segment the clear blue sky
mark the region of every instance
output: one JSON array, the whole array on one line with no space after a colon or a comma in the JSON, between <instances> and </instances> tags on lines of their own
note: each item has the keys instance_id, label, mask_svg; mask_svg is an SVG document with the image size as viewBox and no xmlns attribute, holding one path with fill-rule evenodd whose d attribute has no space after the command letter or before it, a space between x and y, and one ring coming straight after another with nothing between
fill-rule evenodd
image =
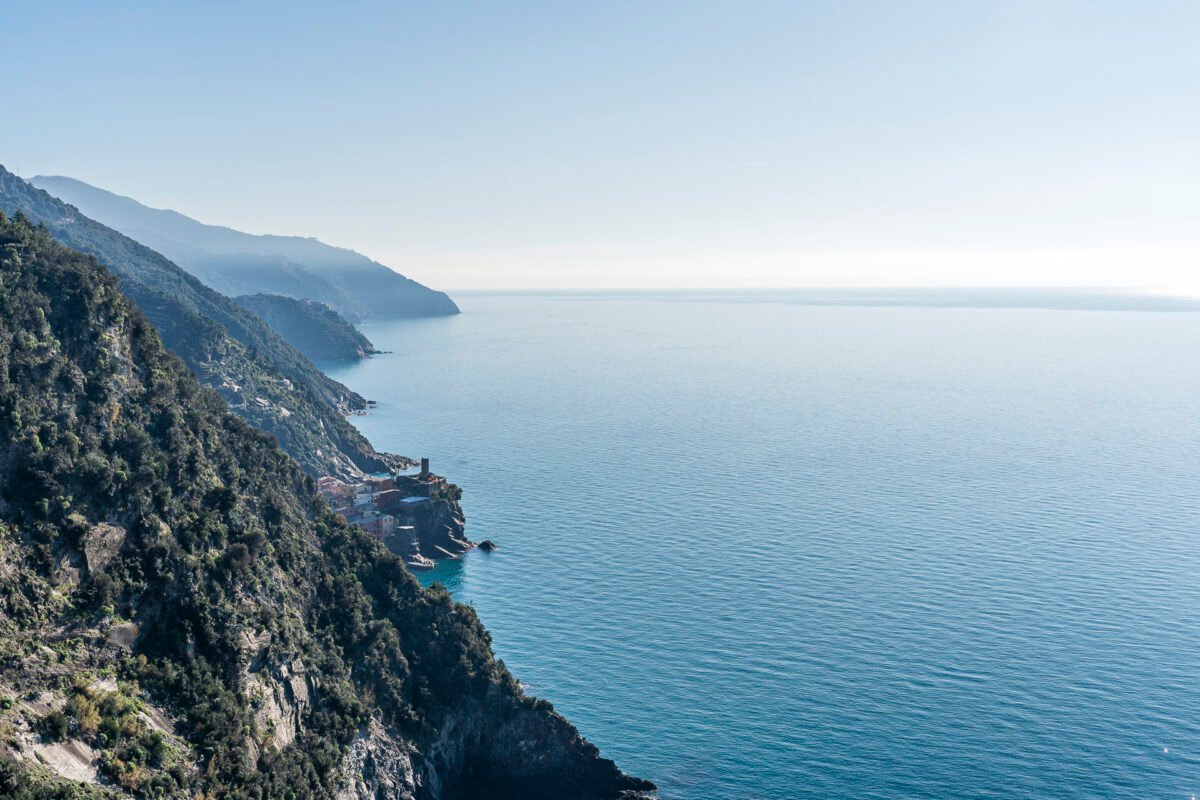
<instances>
[{"instance_id":1,"label":"clear blue sky","mask_svg":"<svg viewBox=\"0 0 1200 800\"><path fill-rule=\"evenodd\" d=\"M181 3L66 2L8 4L0 34L4 120L0 130L0 162L24 174L66 174L158 206L253 232L296 233L356 248L428 283L447 288L514 286L786 286L888 284L1102 284L1200 286L1200 2L1117 2L732 2L639 2Z\"/></svg>"}]
</instances>

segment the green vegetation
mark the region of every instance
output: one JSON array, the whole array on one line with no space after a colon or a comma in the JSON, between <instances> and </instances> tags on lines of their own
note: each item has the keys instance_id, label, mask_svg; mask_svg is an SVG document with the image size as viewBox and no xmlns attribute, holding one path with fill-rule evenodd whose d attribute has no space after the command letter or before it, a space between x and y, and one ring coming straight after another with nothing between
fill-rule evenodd
<instances>
[{"instance_id":1,"label":"green vegetation","mask_svg":"<svg viewBox=\"0 0 1200 800\"><path fill-rule=\"evenodd\" d=\"M172 753L165 738L160 732L149 730L138 716L140 703L118 691L105 691L91 687L84 681L76 681L64 708L50 712L42 721L43 737L52 741L63 741L71 738L83 741L100 751L100 770L109 780L129 790L148 790L149 795L167 794L183 788L188 782L187 770Z\"/></svg>"},{"instance_id":2,"label":"green vegetation","mask_svg":"<svg viewBox=\"0 0 1200 800\"><path fill-rule=\"evenodd\" d=\"M336 311L323 303L278 295L261 293L234 298L240 305L256 314L289 343L307 357L314 360L349 360L365 358L377 352L369 340Z\"/></svg>"},{"instance_id":3,"label":"green vegetation","mask_svg":"<svg viewBox=\"0 0 1200 800\"><path fill-rule=\"evenodd\" d=\"M45 770L0 759L0 796L6 800L94 800L111 797L111 793L96 787L83 785L54 778Z\"/></svg>"},{"instance_id":4,"label":"green vegetation","mask_svg":"<svg viewBox=\"0 0 1200 800\"><path fill-rule=\"evenodd\" d=\"M251 312L207 287L156 252L92 220L0 167L0 210L10 215L20 213L45 227L52 237L64 244L94 257L121 277L121 289L157 328L167 348L182 358L203 383L221 393L234 411L259 429L275 435L283 447L312 475L352 473L356 468L371 471L386 469L397 461L377 452L343 415L366 407L366 400L321 373L309 361Z\"/></svg>"},{"instance_id":5,"label":"green vegetation","mask_svg":"<svg viewBox=\"0 0 1200 800\"><path fill-rule=\"evenodd\" d=\"M230 414L217 394L201 386L95 260L67 250L24 218L8 221L0 213L0 681L28 700L47 691L62 699L37 722L46 738L80 740L100 749L100 768L121 791L141 797L327 798L337 790L348 747L372 722L425 753L454 716L457 731L478 730L451 759L416 767L438 770L448 796L613 797L632 784L547 707L523 696L502 663L492 657L488 635L470 608L453 603L445 591L423 590L381 543L341 522L315 494L315 484L271 439ZM15 797L37 781L52 798L68 789L4 757L0 745L0 789ZM138 713L146 702L163 707L176 719L183 753L145 725ZM254 686L278 689L290 700L286 719L270 719ZM100 690L83 675L113 673L123 681L117 691ZM133 646L113 644L112 632L125 623L138 626ZM296 720L294 740L276 747L277 726ZM529 737L546 745L529 755L515 743Z\"/></svg>"}]
</instances>

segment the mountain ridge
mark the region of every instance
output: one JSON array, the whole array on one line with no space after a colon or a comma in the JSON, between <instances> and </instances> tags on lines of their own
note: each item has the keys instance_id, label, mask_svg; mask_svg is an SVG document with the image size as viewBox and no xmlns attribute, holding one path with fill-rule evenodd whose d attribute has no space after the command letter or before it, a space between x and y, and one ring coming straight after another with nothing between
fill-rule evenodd
<instances>
[{"instance_id":1,"label":"mountain ridge","mask_svg":"<svg viewBox=\"0 0 1200 800\"><path fill-rule=\"evenodd\" d=\"M242 295L232 298L240 305L252 311L304 355L314 361L357 360L366 358L378 352L368 338L330 306L320 302L281 295L260 293L251 295Z\"/></svg>"},{"instance_id":2,"label":"mountain ridge","mask_svg":"<svg viewBox=\"0 0 1200 800\"><path fill-rule=\"evenodd\" d=\"M233 410L256 427L276 436L284 448L312 475L332 474L350 477L406 464L405 459L376 451L345 417L346 413L367 408L366 399L326 376L253 313L208 287L157 252L84 215L78 209L29 184L0 166L0 210L12 215L22 213L44 226L57 241L97 258L120 277L123 290L157 327L168 348L181 357L206 385L220 393Z\"/></svg>"},{"instance_id":3,"label":"mountain ridge","mask_svg":"<svg viewBox=\"0 0 1200 800\"><path fill-rule=\"evenodd\" d=\"M203 223L174 210L150 208L136 200L66 176L35 176L30 183L80 208L83 213L164 254L217 289L230 294L280 294L326 302L351 319L368 316L384 318L453 315L460 312L457 306L445 293L433 290L349 248L326 244L314 237L246 233L227 226ZM283 259L280 270L290 266L289 280L282 282L280 275L264 268L263 259ZM303 287L295 285L302 277Z\"/></svg>"}]
</instances>

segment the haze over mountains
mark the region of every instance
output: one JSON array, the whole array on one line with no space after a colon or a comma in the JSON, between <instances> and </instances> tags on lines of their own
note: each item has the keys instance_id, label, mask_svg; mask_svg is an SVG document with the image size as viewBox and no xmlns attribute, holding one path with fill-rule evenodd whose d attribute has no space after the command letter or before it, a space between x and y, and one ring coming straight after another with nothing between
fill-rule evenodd
<instances>
[{"instance_id":1,"label":"haze over mountains","mask_svg":"<svg viewBox=\"0 0 1200 800\"><path fill-rule=\"evenodd\" d=\"M366 358L378 352L369 340L342 316L324 303L274 294L261 293L234 297L237 303L255 314L306 357L314 361L356 360Z\"/></svg>"},{"instance_id":2,"label":"haze over mountains","mask_svg":"<svg viewBox=\"0 0 1200 800\"><path fill-rule=\"evenodd\" d=\"M392 455L377 452L343 415L366 408L367 400L328 377L254 313L206 285L157 252L81 214L78 209L38 189L0 166L0 211L12 216L20 214L41 225L59 242L95 258L121 278L121 291L136 303L159 332L166 347L182 358L203 384L220 394L234 412L256 427L277 437L280 444L311 475L352 475L385 469L400 462Z\"/></svg>"},{"instance_id":3,"label":"haze over mountains","mask_svg":"<svg viewBox=\"0 0 1200 800\"><path fill-rule=\"evenodd\" d=\"M456 305L445 293L428 288L352 250L331 246L312 238L274 235L256 235L200 222L174 211L150 208L134 200L65 176L36 176L30 183L76 207L84 214L166 256L212 288L229 296L266 293L324 302L354 322L370 317L383 318L439 316L459 313Z\"/></svg>"}]
</instances>

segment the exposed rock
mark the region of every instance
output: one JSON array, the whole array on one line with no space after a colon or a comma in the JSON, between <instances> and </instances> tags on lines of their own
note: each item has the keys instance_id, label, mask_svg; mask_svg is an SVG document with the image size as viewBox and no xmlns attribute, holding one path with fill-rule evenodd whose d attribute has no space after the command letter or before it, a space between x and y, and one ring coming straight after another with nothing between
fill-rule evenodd
<instances>
[{"instance_id":1,"label":"exposed rock","mask_svg":"<svg viewBox=\"0 0 1200 800\"><path fill-rule=\"evenodd\" d=\"M126 529L106 523L101 523L91 528L84 537L83 544L85 563L88 573L93 573L103 569L118 553L126 538Z\"/></svg>"},{"instance_id":2,"label":"exposed rock","mask_svg":"<svg viewBox=\"0 0 1200 800\"><path fill-rule=\"evenodd\" d=\"M483 551L488 552L494 551L498 547L491 539L485 539L478 544L478 548Z\"/></svg>"},{"instance_id":3,"label":"exposed rock","mask_svg":"<svg viewBox=\"0 0 1200 800\"><path fill-rule=\"evenodd\" d=\"M432 500L418 506L412 511L411 522L416 529L419 552L424 557L437 560L457 557L471 548L474 544L465 536L465 524L459 503L448 500Z\"/></svg>"},{"instance_id":4,"label":"exposed rock","mask_svg":"<svg viewBox=\"0 0 1200 800\"><path fill-rule=\"evenodd\" d=\"M254 731L267 747L282 748L292 743L302 727L304 718L310 708L315 686L303 663L298 659L291 664L275 665L269 673L265 670L248 674L244 687L244 692L254 711Z\"/></svg>"},{"instance_id":5,"label":"exposed rock","mask_svg":"<svg viewBox=\"0 0 1200 800\"><path fill-rule=\"evenodd\" d=\"M646 798L656 790L655 784L622 774L612 761L601 757L597 748L585 741L568 721L550 710L547 703L526 698L523 706L516 710L501 703L493 690L481 701L464 702L456 712L445 716L439 726L439 736L427 746L418 766L418 800L467 800L471 798L579 798Z\"/></svg>"},{"instance_id":6,"label":"exposed rock","mask_svg":"<svg viewBox=\"0 0 1200 800\"><path fill-rule=\"evenodd\" d=\"M397 503L384 510L397 518L397 524L392 534L382 539L391 551L400 555L409 566L416 569L432 569L437 560L457 558L475 545L466 537L462 510L458 502L444 498L434 498L415 504Z\"/></svg>"},{"instance_id":7,"label":"exposed rock","mask_svg":"<svg viewBox=\"0 0 1200 800\"><path fill-rule=\"evenodd\" d=\"M148 728L166 736L177 736L177 731L174 722L168 717L165 711L149 703L144 703L144 709L138 715L138 719L142 721Z\"/></svg>"},{"instance_id":8,"label":"exposed rock","mask_svg":"<svg viewBox=\"0 0 1200 800\"><path fill-rule=\"evenodd\" d=\"M366 728L357 735L343 761L342 773L343 777L336 796L340 800L411 800L415 795L417 788L412 759L415 751L410 744L391 735L385 727L373 718Z\"/></svg>"},{"instance_id":9,"label":"exposed rock","mask_svg":"<svg viewBox=\"0 0 1200 800\"><path fill-rule=\"evenodd\" d=\"M622 774L611 761L602 758L565 719L551 712L551 725L546 725L546 704L529 699L520 710L505 705L494 692L489 697L465 703L439 720L436 737L419 748L375 720L359 733L342 763L343 781L338 794L339 800L451 800L598 800L602 798L650 798L655 790L654 784Z\"/></svg>"},{"instance_id":10,"label":"exposed rock","mask_svg":"<svg viewBox=\"0 0 1200 800\"><path fill-rule=\"evenodd\" d=\"M137 623L131 622L113 624L109 627L106 637L109 644L128 650L132 650L137 640L139 632L139 627Z\"/></svg>"},{"instance_id":11,"label":"exposed rock","mask_svg":"<svg viewBox=\"0 0 1200 800\"><path fill-rule=\"evenodd\" d=\"M115 679L109 678L102 678L94 681L90 684L91 688L103 692L114 692L118 690L118 685Z\"/></svg>"},{"instance_id":12,"label":"exposed rock","mask_svg":"<svg viewBox=\"0 0 1200 800\"><path fill-rule=\"evenodd\" d=\"M81 576L81 571L78 567L72 566L67 562L63 562L55 573L53 579L56 586L70 590L79 585Z\"/></svg>"},{"instance_id":13,"label":"exposed rock","mask_svg":"<svg viewBox=\"0 0 1200 800\"><path fill-rule=\"evenodd\" d=\"M72 740L64 742L49 744L38 743L33 746L34 757L55 773L70 780L89 783L99 783L99 778L97 753L88 745L79 741Z\"/></svg>"},{"instance_id":14,"label":"exposed rock","mask_svg":"<svg viewBox=\"0 0 1200 800\"><path fill-rule=\"evenodd\" d=\"M52 692L42 690L32 697L26 699L22 706L27 716L33 716L42 717L49 713L53 708L57 701L56 697Z\"/></svg>"},{"instance_id":15,"label":"exposed rock","mask_svg":"<svg viewBox=\"0 0 1200 800\"><path fill-rule=\"evenodd\" d=\"M247 673L253 673L262 670L267 648L271 640L271 635L269 631L263 631L256 635L247 630L242 632L240 648L247 665Z\"/></svg>"}]
</instances>

